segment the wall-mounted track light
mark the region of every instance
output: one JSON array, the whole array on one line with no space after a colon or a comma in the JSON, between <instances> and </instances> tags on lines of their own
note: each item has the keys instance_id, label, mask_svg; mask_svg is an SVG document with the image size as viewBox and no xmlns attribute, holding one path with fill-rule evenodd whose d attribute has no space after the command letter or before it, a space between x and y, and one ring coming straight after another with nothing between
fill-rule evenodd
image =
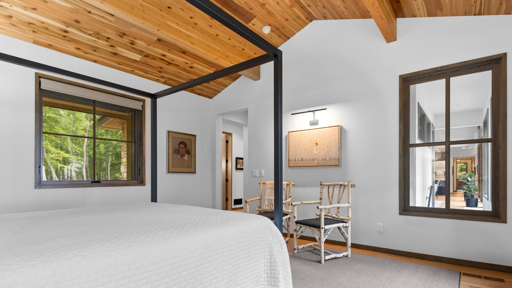
<instances>
[{"instance_id":1,"label":"wall-mounted track light","mask_svg":"<svg viewBox=\"0 0 512 288\"><path fill-rule=\"evenodd\" d=\"M319 124L319 120L315 118L315 112L319 111L323 111L328 109L326 108L320 108L322 109L307 110L309 111L296 112L291 114L292 116L294 115L308 113L313 113L313 120L310 120L310 125L317 125Z\"/></svg>"}]
</instances>

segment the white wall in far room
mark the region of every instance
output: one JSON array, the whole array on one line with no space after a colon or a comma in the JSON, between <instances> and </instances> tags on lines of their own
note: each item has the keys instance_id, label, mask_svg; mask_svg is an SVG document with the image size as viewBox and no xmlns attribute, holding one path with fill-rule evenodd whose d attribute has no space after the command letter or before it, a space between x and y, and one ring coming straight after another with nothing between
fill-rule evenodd
<instances>
[{"instance_id":1,"label":"white wall in far room","mask_svg":"<svg viewBox=\"0 0 512 288\"><path fill-rule=\"evenodd\" d=\"M151 161L150 156L150 101L146 99L146 128L146 186L124 187L35 189L34 161L35 145L35 73L39 71L0 61L0 98L2 102L0 109L1 135L0 148L0 214L4 214L37 211L138 202L147 202L151 201L150 190ZM149 92L155 92L166 88L166 86L113 69L2 35L0 35L0 52L108 81Z\"/></svg>"},{"instance_id":2,"label":"white wall in far room","mask_svg":"<svg viewBox=\"0 0 512 288\"><path fill-rule=\"evenodd\" d=\"M314 21L279 48L283 51L283 73L284 97L283 142L286 146L286 135L289 130L310 129L306 115L305 122L290 113L316 108L328 107L324 114L318 113L319 126L338 124L343 126L342 167L287 169L285 160L284 178L296 181L294 201L318 199L319 181L327 178L338 181L352 181L357 184L353 197L353 241L360 244L419 253L512 266L512 247L509 240L512 236L512 223L505 224L406 216L398 215L399 160L399 75L497 54L512 51L512 40L506 27L512 26L512 16L483 16L479 17L446 17L407 19L398 19L398 41L387 44L372 19ZM267 179L271 179L273 174L273 63L261 65L261 80L255 82L242 77L213 99L212 108L212 123L218 113L246 108L249 112L249 170L266 168ZM251 177L244 198L257 196L259 178ZM384 233L376 233L376 223L384 223ZM299 219L311 211L299 209ZM508 208L512 207L512 197L508 197ZM342 239L333 232L330 239ZM509 164L508 175L512 179L512 168ZM486 243L475 250L475 243ZM509 122L508 129L509 136L512 128ZM509 151L512 146L509 139ZM509 83L512 78L509 72Z\"/></svg>"},{"instance_id":3,"label":"white wall in far room","mask_svg":"<svg viewBox=\"0 0 512 288\"><path fill-rule=\"evenodd\" d=\"M231 121L224 118L223 123L222 129L223 131L232 133L232 201L235 199L243 199L244 183L244 170L236 170L236 157L240 157L244 158L244 126L236 122ZM232 203L233 208L243 207L243 204L235 205Z\"/></svg>"}]
</instances>

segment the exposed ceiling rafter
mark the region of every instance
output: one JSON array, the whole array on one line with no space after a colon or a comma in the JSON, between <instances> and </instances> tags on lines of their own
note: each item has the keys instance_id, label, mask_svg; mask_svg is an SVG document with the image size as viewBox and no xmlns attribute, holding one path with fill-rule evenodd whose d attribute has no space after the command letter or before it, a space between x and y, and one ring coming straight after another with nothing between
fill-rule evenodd
<instances>
[{"instance_id":1,"label":"exposed ceiling rafter","mask_svg":"<svg viewBox=\"0 0 512 288\"><path fill-rule=\"evenodd\" d=\"M392 6L389 0L363 0L369 12L372 16L387 43L397 41L397 18Z\"/></svg>"}]
</instances>

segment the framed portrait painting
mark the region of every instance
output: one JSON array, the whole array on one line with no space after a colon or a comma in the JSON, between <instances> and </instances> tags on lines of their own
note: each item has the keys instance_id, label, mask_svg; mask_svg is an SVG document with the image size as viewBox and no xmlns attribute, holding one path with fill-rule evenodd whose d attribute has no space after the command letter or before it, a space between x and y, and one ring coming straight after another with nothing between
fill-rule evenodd
<instances>
[{"instance_id":1,"label":"framed portrait painting","mask_svg":"<svg viewBox=\"0 0 512 288\"><path fill-rule=\"evenodd\" d=\"M172 131L168 131L168 151L167 155L168 159L167 163L168 173L196 173L196 135L177 132Z\"/></svg>"}]
</instances>

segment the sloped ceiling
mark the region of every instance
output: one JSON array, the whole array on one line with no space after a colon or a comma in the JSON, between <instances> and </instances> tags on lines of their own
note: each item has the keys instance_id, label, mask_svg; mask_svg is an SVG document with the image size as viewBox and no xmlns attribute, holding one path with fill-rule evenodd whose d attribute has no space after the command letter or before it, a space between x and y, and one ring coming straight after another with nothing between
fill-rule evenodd
<instances>
[{"instance_id":1,"label":"sloped ceiling","mask_svg":"<svg viewBox=\"0 0 512 288\"><path fill-rule=\"evenodd\" d=\"M264 54L264 52L183 0L0 0L0 33L54 50L129 73L170 86L174 86ZM512 1L483 0L377 0L218 0L213 2L237 18L276 47L280 46L314 20L373 18L367 7L368 2L384 2L391 6L396 17L422 17L488 15L507 15L512 13ZM252 69L186 90L211 99L242 75L257 79L260 72ZM268 35L262 32L263 26L269 26L273 29Z\"/></svg>"}]
</instances>

